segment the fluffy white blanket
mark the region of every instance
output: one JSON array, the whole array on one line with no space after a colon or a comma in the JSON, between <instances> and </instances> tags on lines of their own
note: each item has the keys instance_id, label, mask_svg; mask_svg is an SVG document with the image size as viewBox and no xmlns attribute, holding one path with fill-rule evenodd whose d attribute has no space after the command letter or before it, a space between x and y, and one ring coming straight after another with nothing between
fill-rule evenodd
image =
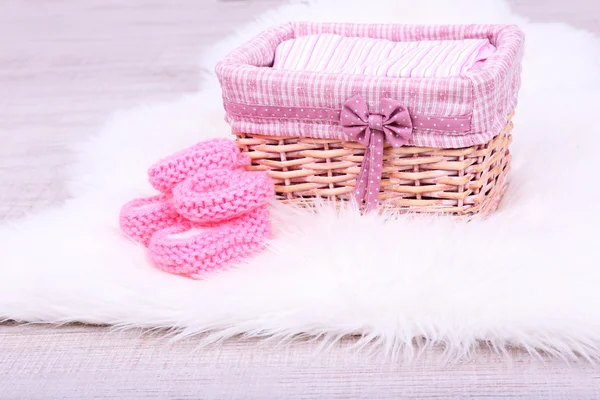
<instances>
[{"instance_id":1,"label":"fluffy white blanket","mask_svg":"<svg viewBox=\"0 0 600 400\"><path fill-rule=\"evenodd\" d=\"M465 354L483 340L499 349L514 345L563 357L600 358L600 259L599 255L600 191L592 179L600 173L597 160L600 141L600 41L592 35L561 24L536 24L512 13L502 0L369 0L369 6L348 7L348 0L327 0L289 4L268 14L202 56L203 68L212 72L215 62L231 49L267 26L287 20L314 20L411 23L517 23L526 32L526 53L520 102L515 120L512 181L501 210L487 221L464 224L444 219L397 220L371 215L362 218L349 210L338 214L326 208L317 214L298 214L285 207L275 207L277 233L270 249L243 267L201 282L164 274L150 266L143 249L122 238L117 225L118 208L129 198L153 193L146 181L146 167L159 158L208 137L227 135L217 81L212 74L200 92L173 102L116 113L99 134L79 146L79 161L71 168L70 200L58 207L0 227L0 317L27 321L58 322L75 321L131 326L179 328L183 334L208 333L200 338L204 343L239 335L287 340L304 333L330 340L349 334L361 334L359 344L378 343L390 354L412 357L416 348L425 344L443 344L451 354Z\"/></svg>"}]
</instances>

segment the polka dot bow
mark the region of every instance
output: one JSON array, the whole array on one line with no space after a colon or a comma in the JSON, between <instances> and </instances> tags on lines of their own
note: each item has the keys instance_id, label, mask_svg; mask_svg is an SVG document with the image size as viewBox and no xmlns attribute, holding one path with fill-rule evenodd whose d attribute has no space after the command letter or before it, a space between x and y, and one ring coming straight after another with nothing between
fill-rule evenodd
<instances>
[{"instance_id":1,"label":"polka dot bow","mask_svg":"<svg viewBox=\"0 0 600 400\"><path fill-rule=\"evenodd\" d=\"M355 186L354 196L359 205L364 205L367 212L377 207L383 167L383 148L386 141L396 148L406 144L412 133L412 122L407 108L396 100L385 98L380 99L380 114L369 114L367 102L360 95L356 95L345 102L340 118L343 131L349 140L358 142L366 146L362 167Z\"/></svg>"}]
</instances>

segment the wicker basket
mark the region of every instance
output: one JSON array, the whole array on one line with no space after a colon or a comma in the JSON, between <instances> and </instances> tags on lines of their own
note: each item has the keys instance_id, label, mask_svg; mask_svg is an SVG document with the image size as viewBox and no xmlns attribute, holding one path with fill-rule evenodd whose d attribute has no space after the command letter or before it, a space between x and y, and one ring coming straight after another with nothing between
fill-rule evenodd
<instances>
[{"instance_id":1,"label":"wicker basket","mask_svg":"<svg viewBox=\"0 0 600 400\"><path fill-rule=\"evenodd\" d=\"M511 158L508 148L511 142L512 112L517 106L524 44L524 34L514 25L397 25L291 22L268 29L233 51L217 64L216 71L221 86L226 122L230 125L240 147L252 160L251 169L267 171L276 184L277 197L284 202L305 205L313 204L316 199L353 200L366 212L386 207L395 212L420 212L458 214L469 218L488 214L497 208L504 192ZM483 64L458 75L392 77L332 72L279 69L273 66L278 45L288 40L318 34L332 34L347 37L366 37L398 42L441 40L486 39L496 48Z\"/></svg>"},{"instance_id":2,"label":"wicker basket","mask_svg":"<svg viewBox=\"0 0 600 400\"><path fill-rule=\"evenodd\" d=\"M506 187L505 179L510 166L511 157L508 147L512 140L511 132L513 125L510 114L506 127L494 138L486 144L457 149L447 149L406 146L394 149L388 146L384 150L384 165L379 198L382 206L402 212L426 212L486 215L496 209ZM252 160L250 169L266 171L274 179L278 199L288 203L306 204L317 198L349 200L363 159L364 146L356 143L337 140L257 135L234 133L242 151L247 152Z\"/></svg>"}]
</instances>

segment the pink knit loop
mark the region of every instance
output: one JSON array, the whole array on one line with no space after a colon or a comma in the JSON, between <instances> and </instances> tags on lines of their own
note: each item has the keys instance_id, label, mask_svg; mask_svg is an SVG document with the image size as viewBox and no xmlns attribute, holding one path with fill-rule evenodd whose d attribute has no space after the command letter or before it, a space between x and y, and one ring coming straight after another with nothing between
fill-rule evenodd
<instances>
[{"instance_id":1,"label":"pink knit loop","mask_svg":"<svg viewBox=\"0 0 600 400\"><path fill-rule=\"evenodd\" d=\"M157 231L172 225L180 223L184 220L177 212L171 204L167 195L162 194L151 197L135 199L125 204L121 209L119 223L122 230L130 239L147 246L153 234Z\"/></svg>"},{"instance_id":2,"label":"pink knit loop","mask_svg":"<svg viewBox=\"0 0 600 400\"><path fill-rule=\"evenodd\" d=\"M191 221L202 224L211 223L228 220L239 216L265 204L274 196L274 184L265 172L249 172L242 170L235 170L213 169L200 172L185 180L173 189L173 206L182 216Z\"/></svg>"},{"instance_id":3,"label":"pink knit loop","mask_svg":"<svg viewBox=\"0 0 600 400\"><path fill-rule=\"evenodd\" d=\"M164 193L170 193L173 187L191 175L200 170L209 169L238 169L246 167L250 164L250 159L246 154L240 153L239 149L233 141L223 138L211 139L199 143L187 149L183 150L163 159L151 167L148 172L150 182L153 187Z\"/></svg>"},{"instance_id":4,"label":"pink knit loop","mask_svg":"<svg viewBox=\"0 0 600 400\"><path fill-rule=\"evenodd\" d=\"M244 258L256 253L265 248L266 240L271 236L271 231L267 206L263 205L237 218L223 222L211 228L204 228L192 227L188 224L178 224L156 232L150 241L149 250L150 257L158 268L167 272L197 279L203 278L208 274L239 262Z\"/></svg>"}]
</instances>

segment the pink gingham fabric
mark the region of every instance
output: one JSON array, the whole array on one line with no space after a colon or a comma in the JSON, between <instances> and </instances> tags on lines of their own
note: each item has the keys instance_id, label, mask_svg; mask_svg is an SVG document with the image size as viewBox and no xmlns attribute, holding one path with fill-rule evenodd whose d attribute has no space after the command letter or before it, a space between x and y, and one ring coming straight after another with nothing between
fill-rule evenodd
<instances>
[{"instance_id":1,"label":"pink gingham fabric","mask_svg":"<svg viewBox=\"0 0 600 400\"><path fill-rule=\"evenodd\" d=\"M333 118L317 119L303 115L276 116L260 112L261 107L267 108L318 109L330 114L341 111L346 101L356 95L361 95L367 102L370 113L376 114L382 98L390 98L398 101L407 107L413 120L428 118L469 120L461 129L448 128L444 125L426 127L415 124L408 145L429 147L458 148L485 143L499 133L506 123L506 115L516 107L519 87L524 37L518 27L511 25L437 25L433 26L331 23L310 23L301 22L280 25L262 33L231 53L217 65L216 70L222 89L227 121L234 131L279 136L297 136L348 140L339 122ZM443 78L394 78L318 72L277 70L272 68L277 45L295 37L327 33L353 37L377 38L400 41L486 39L497 49L485 62L482 67L459 76ZM231 105L259 110L254 113L233 110Z\"/></svg>"}]
</instances>

